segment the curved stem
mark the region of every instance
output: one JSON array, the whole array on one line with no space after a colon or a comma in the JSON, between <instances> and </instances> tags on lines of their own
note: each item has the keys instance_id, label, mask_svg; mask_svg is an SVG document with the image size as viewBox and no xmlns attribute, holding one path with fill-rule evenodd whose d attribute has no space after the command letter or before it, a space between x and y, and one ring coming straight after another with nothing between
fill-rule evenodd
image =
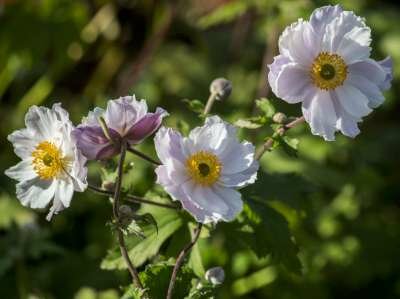
<instances>
[{"instance_id":1,"label":"curved stem","mask_svg":"<svg viewBox=\"0 0 400 299\"><path fill-rule=\"evenodd\" d=\"M217 94L215 93L211 93L209 97L204 110L203 113L204 116L207 116L211 110L212 107L217 97Z\"/></svg>"},{"instance_id":2,"label":"curved stem","mask_svg":"<svg viewBox=\"0 0 400 299\"><path fill-rule=\"evenodd\" d=\"M167 299L171 299L178 272L183 263L185 258L199 238L202 227L202 223L198 223L198 224L195 230L194 235L190 243L185 246L182 250L178 256L174 267L173 270L170 281L167 294Z\"/></svg>"},{"instance_id":3,"label":"curved stem","mask_svg":"<svg viewBox=\"0 0 400 299\"><path fill-rule=\"evenodd\" d=\"M278 129L276 133L275 134L282 136L290 129L297 126L305 121L304 117L303 116L297 118L293 121L289 123ZM256 152L255 157L256 160L262 159L261 158L265 152L269 151L273 145L274 141L273 137L269 137L266 141Z\"/></svg>"},{"instance_id":4,"label":"curved stem","mask_svg":"<svg viewBox=\"0 0 400 299\"><path fill-rule=\"evenodd\" d=\"M128 194L126 195L125 195L127 199L124 200L135 203L141 203L153 205L162 207L176 210L180 208L179 207L173 204L161 203L146 199L138 196ZM110 196L115 192L111 191L105 190L89 184L88 187L90 189L101 194Z\"/></svg>"},{"instance_id":5,"label":"curved stem","mask_svg":"<svg viewBox=\"0 0 400 299\"><path fill-rule=\"evenodd\" d=\"M147 161L157 166L162 164L161 162L157 161L143 153L131 147L128 147L127 150L128 151Z\"/></svg>"},{"instance_id":6,"label":"curved stem","mask_svg":"<svg viewBox=\"0 0 400 299\"><path fill-rule=\"evenodd\" d=\"M133 283L138 289L143 289L143 286L141 282L137 271L130 259L128 253L125 242L124 236L119 224L119 210L120 202L121 188L123 176L123 166L126 154L126 148L127 146L125 142L121 146L121 150L120 157L118 165L118 174L114 193L113 212L114 218L117 223L117 231L118 241L122 257L127 265L129 271L131 275Z\"/></svg>"}]
</instances>

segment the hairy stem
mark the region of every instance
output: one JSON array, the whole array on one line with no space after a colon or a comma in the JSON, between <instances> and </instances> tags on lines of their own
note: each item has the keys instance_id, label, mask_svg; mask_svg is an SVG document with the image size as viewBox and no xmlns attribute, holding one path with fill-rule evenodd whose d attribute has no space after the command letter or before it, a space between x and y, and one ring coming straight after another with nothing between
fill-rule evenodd
<instances>
[{"instance_id":1,"label":"hairy stem","mask_svg":"<svg viewBox=\"0 0 400 299\"><path fill-rule=\"evenodd\" d=\"M124 200L135 203L140 203L153 205L162 207L176 210L180 208L174 204L162 203L157 202L147 199L137 196L128 194L124 196L127 198ZM105 190L89 184L88 188L100 194L112 196L115 193L112 191Z\"/></svg>"},{"instance_id":2,"label":"hairy stem","mask_svg":"<svg viewBox=\"0 0 400 299\"><path fill-rule=\"evenodd\" d=\"M215 93L211 93L207 101L205 108L203 112L204 117L205 116L209 114L214 103L217 97L217 94Z\"/></svg>"},{"instance_id":3,"label":"hairy stem","mask_svg":"<svg viewBox=\"0 0 400 299\"><path fill-rule=\"evenodd\" d=\"M170 281L167 294L167 299L171 299L172 297L174 287L179 270L183 263L185 258L199 238L202 227L202 223L198 223L198 224L194 232L194 235L190 243L185 246L182 250L178 256L174 267L173 270Z\"/></svg>"},{"instance_id":4,"label":"hairy stem","mask_svg":"<svg viewBox=\"0 0 400 299\"><path fill-rule=\"evenodd\" d=\"M145 160L155 165L161 165L161 162L157 161L143 153L134 148L130 147L128 147L127 150L128 151Z\"/></svg>"},{"instance_id":5,"label":"hairy stem","mask_svg":"<svg viewBox=\"0 0 400 299\"><path fill-rule=\"evenodd\" d=\"M120 202L121 188L123 176L123 166L126 154L126 150L127 146L125 142L121 146L121 150L120 157L118 165L118 175L117 179L114 193L113 212L114 218L117 223L117 231L118 241L121 253L122 256L127 266L132 278L133 284L139 289L143 290L143 286L141 282L137 271L130 259L128 253L125 242L124 236L122 231L120 228L119 212Z\"/></svg>"},{"instance_id":6,"label":"hairy stem","mask_svg":"<svg viewBox=\"0 0 400 299\"><path fill-rule=\"evenodd\" d=\"M298 117L293 121L285 125L277 130L276 134L283 136L289 129L297 126L305 121L304 117ZM261 158L265 152L269 151L273 145L274 141L273 137L269 137L266 141L256 152L255 157L256 160L262 159Z\"/></svg>"}]
</instances>

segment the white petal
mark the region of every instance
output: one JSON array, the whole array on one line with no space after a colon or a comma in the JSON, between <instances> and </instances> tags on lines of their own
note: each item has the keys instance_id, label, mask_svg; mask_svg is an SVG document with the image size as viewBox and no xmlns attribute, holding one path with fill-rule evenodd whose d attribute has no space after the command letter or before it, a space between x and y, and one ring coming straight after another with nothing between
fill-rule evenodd
<instances>
[{"instance_id":1,"label":"white petal","mask_svg":"<svg viewBox=\"0 0 400 299\"><path fill-rule=\"evenodd\" d=\"M322 136L325 140L329 141L333 141L335 138L334 134L337 117L331 97L328 91L324 91L320 90L322 91L317 92L314 97L307 100L303 102L302 109L306 120L310 125L312 133L316 135Z\"/></svg>"},{"instance_id":2,"label":"white petal","mask_svg":"<svg viewBox=\"0 0 400 299\"><path fill-rule=\"evenodd\" d=\"M118 99L109 101L107 107L105 114L105 120L108 126L118 132L122 136L126 135L125 134L131 127L133 125L146 115L147 111L147 106L146 101L142 100L139 103L134 96L128 96L126 97L122 97Z\"/></svg>"},{"instance_id":3,"label":"white petal","mask_svg":"<svg viewBox=\"0 0 400 299\"><path fill-rule=\"evenodd\" d=\"M268 65L269 70L268 75L268 81L273 92L275 95L277 92L277 88L276 86L277 78L283 67L285 65L291 62L290 58L286 56L282 55L274 56L274 60L272 64Z\"/></svg>"},{"instance_id":4,"label":"white petal","mask_svg":"<svg viewBox=\"0 0 400 299\"><path fill-rule=\"evenodd\" d=\"M317 34L322 34L325 30L326 25L332 22L332 20L339 16L343 11L342 7L339 5L332 6L330 6L332 5L326 6L315 9L312 14L310 18L310 23L313 29L316 33Z\"/></svg>"},{"instance_id":5,"label":"white petal","mask_svg":"<svg viewBox=\"0 0 400 299\"><path fill-rule=\"evenodd\" d=\"M348 37L354 37L356 42L363 46L369 46L371 39L366 37L365 30L370 30L365 24L363 19L357 16L353 12L347 11L343 11L339 16L335 18L326 26L325 33L323 38L322 47L323 50L333 53L337 52L337 50L344 37L355 28L366 28L361 35L353 34L348 35Z\"/></svg>"},{"instance_id":6,"label":"white petal","mask_svg":"<svg viewBox=\"0 0 400 299\"><path fill-rule=\"evenodd\" d=\"M286 28L282 34L279 39L279 49L280 53L290 58L297 63L307 67L311 64L313 59L319 51L319 39L312 29L309 23L299 19L299 20Z\"/></svg>"},{"instance_id":7,"label":"white petal","mask_svg":"<svg viewBox=\"0 0 400 299\"><path fill-rule=\"evenodd\" d=\"M188 184L183 184L183 190L190 200L190 201L194 202L197 206L206 211L207 215L218 218L220 214L221 215L228 212L229 208L224 201L224 200L219 197L211 188L202 186L197 184L192 185Z\"/></svg>"},{"instance_id":8,"label":"white petal","mask_svg":"<svg viewBox=\"0 0 400 299\"><path fill-rule=\"evenodd\" d=\"M311 88L311 79L309 73L299 65L294 63L283 66L282 70L278 76L276 84L276 96L281 98L289 103L297 103L303 101L305 96Z\"/></svg>"},{"instance_id":9,"label":"white petal","mask_svg":"<svg viewBox=\"0 0 400 299\"><path fill-rule=\"evenodd\" d=\"M356 27L350 32L345 35L340 43L338 47L337 52L345 61L347 65L360 61L362 61L369 58L371 50L369 46L369 42L366 42L362 39L370 39L370 29L367 27ZM363 45L367 43L368 45Z\"/></svg>"},{"instance_id":10,"label":"white petal","mask_svg":"<svg viewBox=\"0 0 400 299\"><path fill-rule=\"evenodd\" d=\"M369 105L371 108L375 108L379 106L383 103L385 98L384 97L379 87L374 83L369 80L364 76L359 75L350 73L348 79L349 83L357 88L365 95L366 95L369 101Z\"/></svg>"},{"instance_id":11,"label":"white petal","mask_svg":"<svg viewBox=\"0 0 400 299\"><path fill-rule=\"evenodd\" d=\"M31 106L27 113L25 117L25 122L26 126L31 132L37 136L36 138L43 140L52 140L54 136L54 132L59 130L60 123L55 112L45 107Z\"/></svg>"},{"instance_id":12,"label":"white petal","mask_svg":"<svg viewBox=\"0 0 400 299\"><path fill-rule=\"evenodd\" d=\"M337 98L340 104L347 113L351 115L355 118L360 118L369 114L372 110L369 108L368 103L369 102L366 96L363 94L356 88L349 84L344 85L339 87L335 89L335 93L337 94Z\"/></svg>"},{"instance_id":13,"label":"white petal","mask_svg":"<svg viewBox=\"0 0 400 299\"><path fill-rule=\"evenodd\" d=\"M18 181L25 181L33 179L37 177L37 175L32 166L32 159L28 158L28 159L22 161L6 170L5 173L9 177Z\"/></svg>"},{"instance_id":14,"label":"white petal","mask_svg":"<svg viewBox=\"0 0 400 299\"><path fill-rule=\"evenodd\" d=\"M105 110L101 108L97 107L95 107L94 110L89 112L87 117L83 119L82 124L84 124L90 126L98 126L99 124L98 119L105 114Z\"/></svg>"},{"instance_id":15,"label":"white petal","mask_svg":"<svg viewBox=\"0 0 400 299\"><path fill-rule=\"evenodd\" d=\"M13 145L15 154L22 159L24 159L30 157L35 148L38 144L40 140L37 135L33 134L35 133L30 130L26 129L23 129L15 131L14 132L7 137L7 138Z\"/></svg>"},{"instance_id":16,"label":"white petal","mask_svg":"<svg viewBox=\"0 0 400 299\"><path fill-rule=\"evenodd\" d=\"M253 163L254 159L255 148L254 145L249 142L245 141L242 144L237 141L229 148L229 150L224 153L220 157L222 164L222 174L229 174L238 173L246 170Z\"/></svg>"},{"instance_id":17,"label":"white petal","mask_svg":"<svg viewBox=\"0 0 400 299\"><path fill-rule=\"evenodd\" d=\"M252 164L247 169L242 172L231 174L222 174L220 180L219 179L220 184L226 187L232 187L241 188L253 183L254 183L257 178L257 173L259 166L259 165L258 161L254 160Z\"/></svg>"},{"instance_id":18,"label":"white petal","mask_svg":"<svg viewBox=\"0 0 400 299\"><path fill-rule=\"evenodd\" d=\"M22 204L22 205L33 208L42 208L46 207L54 196L57 184L56 180L49 181L42 180L38 177L31 180L19 182L16 186L16 195Z\"/></svg>"},{"instance_id":19,"label":"white petal","mask_svg":"<svg viewBox=\"0 0 400 299\"><path fill-rule=\"evenodd\" d=\"M349 66L349 73L354 74L352 73L362 76L364 76L369 80L379 86L383 83L386 77L386 73L384 69L380 64L375 61L371 59L367 59L367 60L355 63Z\"/></svg>"},{"instance_id":20,"label":"white petal","mask_svg":"<svg viewBox=\"0 0 400 299\"><path fill-rule=\"evenodd\" d=\"M68 208L72 199L73 194L74 190L74 186L70 179L65 179L67 180L60 180L58 181L58 185L55 192L55 201L60 200L63 205L66 208Z\"/></svg>"},{"instance_id":21,"label":"white petal","mask_svg":"<svg viewBox=\"0 0 400 299\"><path fill-rule=\"evenodd\" d=\"M243 201L242 201L240 192L230 188L220 187L221 186L217 186L213 187L214 192L222 199L229 208L229 210L225 213L221 215L223 220L228 222L234 220L238 214L242 211L243 207Z\"/></svg>"},{"instance_id":22,"label":"white petal","mask_svg":"<svg viewBox=\"0 0 400 299\"><path fill-rule=\"evenodd\" d=\"M183 153L183 149L182 142L183 144L183 139L180 133L170 128L161 127L156 134L154 139L155 147L158 156L161 162L165 163L171 157L183 163L186 159Z\"/></svg>"}]
</instances>

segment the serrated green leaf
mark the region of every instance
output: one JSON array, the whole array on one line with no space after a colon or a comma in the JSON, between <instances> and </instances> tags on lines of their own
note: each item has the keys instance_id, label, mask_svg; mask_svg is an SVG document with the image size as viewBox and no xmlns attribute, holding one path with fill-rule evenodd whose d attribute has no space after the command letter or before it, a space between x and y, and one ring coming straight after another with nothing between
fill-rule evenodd
<instances>
[{"instance_id":1,"label":"serrated green leaf","mask_svg":"<svg viewBox=\"0 0 400 299\"><path fill-rule=\"evenodd\" d=\"M276 110L271 101L265 98L261 98L257 100L256 101L256 106L264 113L267 118L272 118L272 117L276 112Z\"/></svg>"},{"instance_id":2,"label":"serrated green leaf","mask_svg":"<svg viewBox=\"0 0 400 299\"><path fill-rule=\"evenodd\" d=\"M149 297L154 299L159 298L165 298L167 293L168 288L174 264L168 261L159 263L148 265L144 271L140 273L140 277L141 281L146 289ZM175 284L172 298L177 299L185 298L189 294L191 287L191 280L195 277L192 270L185 266L182 266L179 271L177 277ZM139 299L138 295L133 293L136 297L132 296L122 297L125 299Z\"/></svg>"},{"instance_id":3,"label":"serrated green leaf","mask_svg":"<svg viewBox=\"0 0 400 299\"><path fill-rule=\"evenodd\" d=\"M151 213L157 222L158 232L153 225L148 225L143 228L145 238L143 240L135 236L127 237L126 242L129 256L136 267L140 266L150 258L156 255L164 242L175 232L180 228L183 222L178 213L175 211L159 207L146 205L142 207L137 213ZM117 245L114 249L109 251L107 255L103 260L100 268L109 270L118 269L126 269L126 265L120 254Z\"/></svg>"},{"instance_id":4,"label":"serrated green leaf","mask_svg":"<svg viewBox=\"0 0 400 299\"><path fill-rule=\"evenodd\" d=\"M278 212L265 203L249 199L244 207L244 214L246 218L245 223L253 230L248 233L244 232L241 235L246 241L250 248L255 252L258 257L265 257L269 255L277 262L282 264L288 269L296 273L300 273L302 267L299 259L297 255L298 249L292 239L287 220Z\"/></svg>"}]
</instances>

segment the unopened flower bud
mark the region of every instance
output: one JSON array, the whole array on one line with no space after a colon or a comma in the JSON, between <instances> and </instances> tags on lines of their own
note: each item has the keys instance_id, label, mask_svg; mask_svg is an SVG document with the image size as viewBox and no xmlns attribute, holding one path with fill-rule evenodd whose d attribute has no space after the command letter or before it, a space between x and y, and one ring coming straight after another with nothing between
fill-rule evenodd
<instances>
[{"instance_id":1,"label":"unopened flower bud","mask_svg":"<svg viewBox=\"0 0 400 299\"><path fill-rule=\"evenodd\" d=\"M120 225L124 228L128 227L128 225L132 222L132 218L133 212L131 208L129 206L125 205L121 205L119 208L119 221Z\"/></svg>"},{"instance_id":2,"label":"unopened flower bud","mask_svg":"<svg viewBox=\"0 0 400 299\"><path fill-rule=\"evenodd\" d=\"M287 117L284 113L280 112L273 114L273 121L276 123L281 124L285 124L287 121Z\"/></svg>"},{"instance_id":3,"label":"unopened flower bud","mask_svg":"<svg viewBox=\"0 0 400 299\"><path fill-rule=\"evenodd\" d=\"M223 283L225 278L225 273L222 267L215 267L208 269L205 274L205 279L214 285L218 285Z\"/></svg>"},{"instance_id":4,"label":"unopened flower bud","mask_svg":"<svg viewBox=\"0 0 400 299\"><path fill-rule=\"evenodd\" d=\"M224 78L218 78L213 81L212 82L210 86L210 93L215 94L217 100L223 100L227 98L231 94L232 88L232 83L228 80Z\"/></svg>"},{"instance_id":5,"label":"unopened flower bud","mask_svg":"<svg viewBox=\"0 0 400 299\"><path fill-rule=\"evenodd\" d=\"M131 216L133 212L131 208L127 205L121 205L119 208L119 213L121 217L126 216Z\"/></svg>"},{"instance_id":6,"label":"unopened flower bud","mask_svg":"<svg viewBox=\"0 0 400 299\"><path fill-rule=\"evenodd\" d=\"M111 181L104 181L102 184L102 188L109 191L114 191L115 183Z\"/></svg>"}]
</instances>

